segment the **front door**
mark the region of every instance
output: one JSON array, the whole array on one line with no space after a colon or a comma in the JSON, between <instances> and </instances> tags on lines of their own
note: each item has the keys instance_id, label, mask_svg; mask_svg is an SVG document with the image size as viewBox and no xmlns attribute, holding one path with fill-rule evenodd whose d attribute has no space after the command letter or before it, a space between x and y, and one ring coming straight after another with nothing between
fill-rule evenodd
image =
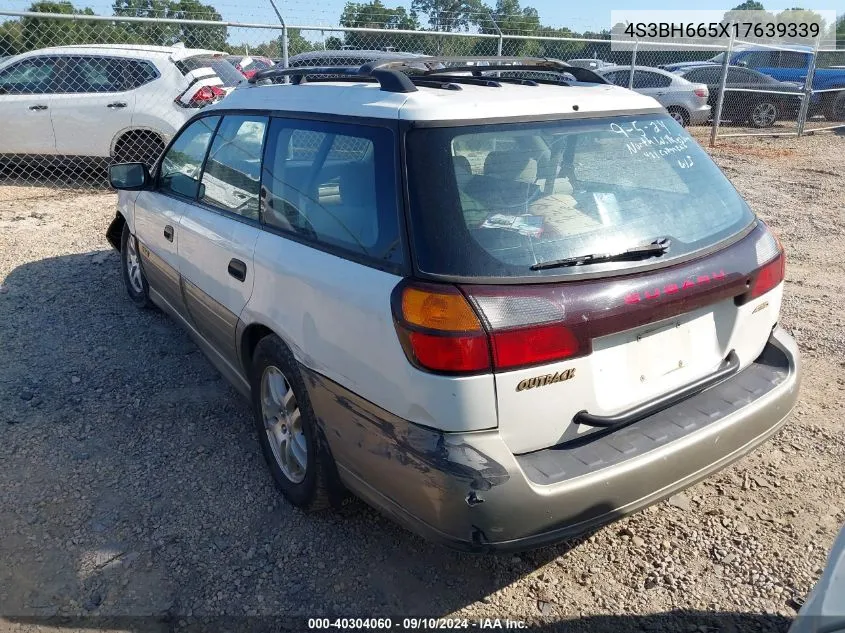
<instances>
[{"instance_id":1,"label":"front door","mask_svg":"<svg viewBox=\"0 0 845 633\"><path fill-rule=\"evenodd\" d=\"M203 170L197 203L185 211L180 220L179 263L185 304L196 328L230 363L237 365L236 350L236 330L238 319L254 289L253 253L259 234L259 187L262 153L268 118L262 116L226 115L218 127Z\"/></svg>"},{"instance_id":2,"label":"front door","mask_svg":"<svg viewBox=\"0 0 845 633\"><path fill-rule=\"evenodd\" d=\"M51 155L56 153L54 129L51 121L52 91L56 75L57 58L37 56L28 58L7 66L0 70L0 154L9 154Z\"/></svg>"},{"instance_id":3,"label":"front door","mask_svg":"<svg viewBox=\"0 0 845 633\"><path fill-rule=\"evenodd\" d=\"M180 221L183 215L191 209L200 188L199 182L203 160L215 129L220 117L210 116L195 121L181 131L167 151L161 163L155 186L149 191L141 191L136 200L134 218L134 231L140 243L140 250L143 268L152 290L159 294L170 307L184 316L184 304L180 285L178 251L180 239Z\"/></svg>"}]
</instances>

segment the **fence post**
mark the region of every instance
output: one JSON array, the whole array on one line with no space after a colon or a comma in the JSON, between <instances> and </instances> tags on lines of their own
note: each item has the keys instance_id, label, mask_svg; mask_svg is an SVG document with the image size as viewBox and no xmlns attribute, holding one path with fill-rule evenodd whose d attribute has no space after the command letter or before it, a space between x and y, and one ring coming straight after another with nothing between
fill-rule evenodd
<instances>
[{"instance_id":1,"label":"fence post","mask_svg":"<svg viewBox=\"0 0 845 633\"><path fill-rule=\"evenodd\" d=\"M724 57L722 67L722 73L720 79L719 92L717 100L716 110L711 128L709 146L714 148L719 127L724 104L727 78L734 41L733 35L731 35L727 48L724 53Z\"/></svg>"},{"instance_id":2,"label":"fence post","mask_svg":"<svg viewBox=\"0 0 845 633\"><path fill-rule=\"evenodd\" d=\"M631 70L629 74L628 89L633 91L634 75L636 65L638 46L639 41L635 39L634 44L632 51L631 64Z\"/></svg>"},{"instance_id":3,"label":"fence post","mask_svg":"<svg viewBox=\"0 0 845 633\"><path fill-rule=\"evenodd\" d=\"M274 1L275 0L269 0L272 7L277 16L282 28L281 40L282 66L284 68L288 68L289 55L288 40L288 36L286 24ZM285 83L289 82L286 76L284 79Z\"/></svg>"},{"instance_id":4,"label":"fence post","mask_svg":"<svg viewBox=\"0 0 845 633\"><path fill-rule=\"evenodd\" d=\"M803 95L797 123L797 137L802 136L809 112L810 102L812 98L813 88L812 88L818 53L820 45L820 36L817 36L813 52L811 56L803 90Z\"/></svg>"},{"instance_id":5,"label":"fence post","mask_svg":"<svg viewBox=\"0 0 845 633\"><path fill-rule=\"evenodd\" d=\"M501 57L503 53L503 34L496 21L492 14L488 13L489 18L498 35L497 46L497 56Z\"/></svg>"}]
</instances>

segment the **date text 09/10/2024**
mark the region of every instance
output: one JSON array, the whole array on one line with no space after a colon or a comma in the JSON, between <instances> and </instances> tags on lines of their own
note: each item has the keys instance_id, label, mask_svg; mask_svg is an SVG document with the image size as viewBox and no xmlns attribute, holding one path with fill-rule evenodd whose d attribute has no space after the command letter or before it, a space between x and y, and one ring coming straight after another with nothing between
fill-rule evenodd
<instances>
[{"instance_id":1,"label":"date text 09/10/2024","mask_svg":"<svg viewBox=\"0 0 845 633\"><path fill-rule=\"evenodd\" d=\"M308 630L325 630L336 629L359 630L375 630L424 631L474 629L485 630L509 630L528 629L526 621L496 618L488 618L473 620L462 618L406 618L394 620L390 618L308 618Z\"/></svg>"}]
</instances>

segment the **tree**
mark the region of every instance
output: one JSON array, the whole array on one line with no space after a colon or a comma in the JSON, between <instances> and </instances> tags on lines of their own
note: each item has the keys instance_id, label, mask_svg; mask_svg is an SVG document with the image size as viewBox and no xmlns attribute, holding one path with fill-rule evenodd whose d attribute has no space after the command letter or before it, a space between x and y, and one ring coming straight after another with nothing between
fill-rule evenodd
<instances>
[{"instance_id":1,"label":"tree","mask_svg":"<svg viewBox=\"0 0 845 633\"><path fill-rule=\"evenodd\" d=\"M481 0L412 0L412 14L426 14L430 30L450 32L459 31L467 31L471 25L477 24L480 18L486 15L486 9Z\"/></svg>"},{"instance_id":2,"label":"tree","mask_svg":"<svg viewBox=\"0 0 845 633\"><path fill-rule=\"evenodd\" d=\"M187 47L196 47L225 50L228 33L225 26L159 23L118 23L126 42L169 45L181 42ZM113 7L114 15L124 17L164 18L192 20L222 21L222 17L213 6L203 4L197 0L115 0Z\"/></svg>"},{"instance_id":3,"label":"tree","mask_svg":"<svg viewBox=\"0 0 845 633\"><path fill-rule=\"evenodd\" d=\"M21 22L16 20L8 20L0 24L0 57L15 55L23 52L22 43L22 33Z\"/></svg>"},{"instance_id":4,"label":"tree","mask_svg":"<svg viewBox=\"0 0 845 633\"><path fill-rule=\"evenodd\" d=\"M395 30L417 30L419 26L419 21L414 10L408 13L404 7L388 8L379 0L373 0L365 3L347 2L340 18L340 25L346 27L380 28L386 31ZM345 36L345 43L356 48L364 49L368 48L381 49L389 46L404 50L409 47L413 36L386 33L382 34L347 32Z\"/></svg>"},{"instance_id":5,"label":"tree","mask_svg":"<svg viewBox=\"0 0 845 633\"><path fill-rule=\"evenodd\" d=\"M733 8L732 11L765 11L764 5L760 2L756 0L745 0L745 1Z\"/></svg>"},{"instance_id":6,"label":"tree","mask_svg":"<svg viewBox=\"0 0 845 633\"><path fill-rule=\"evenodd\" d=\"M59 45L91 43L97 41L102 31L107 31L112 27L108 23L100 24L93 22L81 22L51 18L46 19L26 17L21 19L20 28L19 52ZM45 0L39 0L31 5L27 11L41 13L54 13L66 15L95 15L90 8L78 9L68 0L57 1Z\"/></svg>"},{"instance_id":7,"label":"tree","mask_svg":"<svg viewBox=\"0 0 845 633\"><path fill-rule=\"evenodd\" d=\"M497 0L495 8L484 7L484 11L478 21L479 30L483 33L510 35L535 35L540 27L540 22L537 10L532 7L521 7L518 0ZM502 49L503 55L536 55L539 50L539 42L530 40L510 40L504 39ZM477 54L487 54L490 44L490 40L483 40L475 46Z\"/></svg>"},{"instance_id":8,"label":"tree","mask_svg":"<svg viewBox=\"0 0 845 633\"><path fill-rule=\"evenodd\" d=\"M836 26L836 36L837 48L845 48L845 14L838 19Z\"/></svg>"}]
</instances>

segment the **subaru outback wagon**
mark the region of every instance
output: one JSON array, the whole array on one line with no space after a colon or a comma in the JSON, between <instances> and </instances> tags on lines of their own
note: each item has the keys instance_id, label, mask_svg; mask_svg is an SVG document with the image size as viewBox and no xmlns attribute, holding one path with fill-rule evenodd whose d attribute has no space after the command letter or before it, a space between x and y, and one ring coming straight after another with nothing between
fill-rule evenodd
<instances>
[{"instance_id":1,"label":"subaru outback wagon","mask_svg":"<svg viewBox=\"0 0 845 633\"><path fill-rule=\"evenodd\" d=\"M652 99L607 83L591 71L548 60L434 60L431 71L407 67L407 60L379 60L360 67L263 70L220 103L206 107L181 129L151 172L142 164L113 165L110 180L120 191L118 214L108 230L109 241L120 251L126 291L138 306L158 305L187 329L217 368L252 401L260 445L278 488L293 505L312 510L340 502L347 490L424 536L454 547L478 550L528 548L566 538L650 505L726 466L773 435L786 420L799 392L799 361L795 343L778 325L784 277L784 250L698 144ZM567 72L575 81L526 79L512 75L518 70Z\"/></svg>"}]
</instances>

